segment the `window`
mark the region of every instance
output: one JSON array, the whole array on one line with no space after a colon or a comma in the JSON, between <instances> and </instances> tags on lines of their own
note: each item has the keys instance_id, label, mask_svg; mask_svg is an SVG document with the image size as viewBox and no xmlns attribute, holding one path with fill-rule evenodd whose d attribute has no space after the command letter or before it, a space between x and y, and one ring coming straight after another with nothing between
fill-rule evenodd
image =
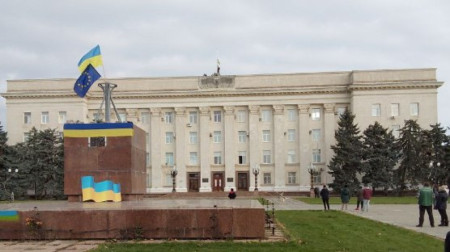
<instances>
[{"instance_id":1,"label":"window","mask_svg":"<svg viewBox=\"0 0 450 252\"><path fill-rule=\"evenodd\" d=\"M410 106L410 115L413 116L418 116L419 114L419 103L411 103Z\"/></svg>"},{"instance_id":2,"label":"window","mask_svg":"<svg viewBox=\"0 0 450 252\"><path fill-rule=\"evenodd\" d=\"M63 124L66 123L66 111L59 111L58 116L58 122L59 124Z\"/></svg>"},{"instance_id":3,"label":"window","mask_svg":"<svg viewBox=\"0 0 450 252\"><path fill-rule=\"evenodd\" d=\"M395 103L391 104L391 116L399 116L399 105L398 103Z\"/></svg>"},{"instance_id":4,"label":"window","mask_svg":"<svg viewBox=\"0 0 450 252\"><path fill-rule=\"evenodd\" d=\"M165 112L165 123L168 124L172 124L173 122L174 116L173 112Z\"/></svg>"},{"instance_id":5,"label":"window","mask_svg":"<svg viewBox=\"0 0 450 252\"><path fill-rule=\"evenodd\" d=\"M150 113L148 112L141 112L140 116L140 120L142 124L148 124L150 120Z\"/></svg>"},{"instance_id":6,"label":"window","mask_svg":"<svg viewBox=\"0 0 450 252\"><path fill-rule=\"evenodd\" d=\"M287 163L291 164L297 162L295 161L296 159L296 155L295 150L288 150Z\"/></svg>"},{"instance_id":7,"label":"window","mask_svg":"<svg viewBox=\"0 0 450 252\"><path fill-rule=\"evenodd\" d=\"M238 110L237 113L237 122L246 122L247 115L247 111L243 110Z\"/></svg>"},{"instance_id":8,"label":"window","mask_svg":"<svg viewBox=\"0 0 450 252\"><path fill-rule=\"evenodd\" d=\"M290 142L294 142L295 140L295 129L288 129L287 136L288 134L288 141Z\"/></svg>"},{"instance_id":9,"label":"window","mask_svg":"<svg viewBox=\"0 0 450 252\"><path fill-rule=\"evenodd\" d=\"M263 163L266 164L270 164L271 162L271 151L269 150L263 150Z\"/></svg>"},{"instance_id":10,"label":"window","mask_svg":"<svg viewBox=\"0 0 450 252\"><path fill-rule=\"evenodd\" d=\"M346 107L338 107L336 110L336 112L339 117L343 114L345 113L346 109Z\"/></svg>"},{"instance_id":11,"label":"window","mask_svg":"<svg viewBox=\"0 0 450 252\"><path fill-rule=\"evenodd\" d=\"M319 108L312 108L311 112L311 116L312 120L320 120L321 113L321 109Z\"/></svg>"},{"instance_id":12,"label":"window","mask_svg":"<svg viewBox=\"0 0 450 252\"><path fill-rule=\"evenodd\" d=\"M49 122L49 112L42 112L41 115L41 124L48 124Z\"/></svg>"},{"instance_id":13,"label":"window","mask_svg":"<svg viewBox=\"0 0 450 252\"><path fill-rule=\"evenodd\" d=\"M29 132L25 132L23 137L23 141L25 142L28 141L29 137L30 137L30 133Z\"/></svg>"},{"instance_id":14,"label":"window","mask_svg":"<svg viewBox=\"0 0 450 252\"><path fill-rule=\"evenodd\" d=\"M150 166L150 153L148 152L146 152L146 166Z\"/></svg>"},{"instance_id":15,"label":"window","mask_svg":"<svg viewBox=\"0 0 450 252\"><path fill-rule=\"evenodd\" d=\"M193 111L189 112L189 123L192 124L197 124L198 118L198 113L196 111Z\"/></svg>"},{"instance_id":16,"label":"window","mask_svg":"<svg viewBox=\"0 0 450 252\"><path fill-rule=\"evenodd\" d=\"M288 184L296 184L296 172L288 172Z\"/></svg>"},{"instance_id":17,"label":"window","mask_svg":"<svg viewBox=\"0 0 450 252\"><path fill-rule=\"evenodd\" d=\"M270 142L271 139L270 134L270 130L263 130L263 135L262 133L263 137L263 142Z\"/></svg>"},{"instance_id":18,"label":"window","mask_svg":"<svg viewBox=\"0 0 450 252\"><path fill-rule=\"evenodd\" d=\"M271 184L271 173L264 173L263 176L264 180L264 184Z\"/></svg>"},{"instance_id":19,"label":"window","mask_svg":"<svg viewBox=\"0 0 450 252\"><path fill-rule=\"evenodd\" d=\"M197 136L197 132L190 132L190 144L197 144L198 138Z\"/></svg>"},{"instance_id":20,"label":"window","mask_svg":"<svg viewBox=\"0 0 450 252\"><path fill-rule=\"evenodd\" d=\"M381 108L380 104L372 104L372 116L380 116L381 114Z\"/></svg>"},{"instance_id":21,"label":"window","mask_svg":"<svg viewBox=\"0 0 450 252\"><path fill-rule=\"evenodd\" d=\"M400 134L400 125L392 125L392 133L395 138L399 138Z\"/></svg>"},{"instance_id":22,"label":"window","mask_svg":"<svg viewBox=\"0 0 450 252\"><path fill-rule=\"evenodd\" d=\"M165 155L166 165L169 166L173 166L174 164L174 154L171 152L166 152Z\"/></svg>"},{"instance_id":23,"label":"window","mask_svg":"<svg viewBox=\"0 0 450 252\"><path fill-rule=\"evenodd\" d=\"M246 151L239 151L238 156L238 163L241 164L245 164L247 163L246 156Z\"/></svg>"},{"instance_id":24,"label":"window","mask_svg":"<svg viewBox=\"0 0 450 252\"><path fill-rule=\"evenodd\" d=\"M190 152L190 165L198 165L198 156L197 152Z\"/></svg>"},{"instance_id":25,"label":"window","mask_svg":"<svg viewBox=\"0 0 450 252\"><path fill-rule=\"evenodd\" d=\"M246 131L239 131L238 133L238 137L239 143L245 143L247 140L247 135Z\"/></svg>"},{"instance_id":26,"label":"window","mask_svg":"<svg viewBox=\"0 0 450 252\"><path fill-rule=\"evenodd\" d=\"M24 112L24 124L31 124L31 112Z\"/></svg>"},{"instance_id":27,"label":"window","mask_svg":"<svg viewBox=\"0 0 450 252\"><path fill-rule=\"evenodd\" d=\"M313 153L312 151L313 157L313 163L320 163L321 161L321 150L319 149L313 149Z\"/></svg>"},{"instance_id":28,"label":"window","mask_svg":"<svg viewBox=\"0 0 450 252\"><path fill-rule=\"evenodd\" d=\"M222 121L222 112L220 111L216 111L212 112L214 113L214 122L215 122L217 123Z\"/></svg>"},{"instance_id":29,"label":"window","mask_svg":"<svg viewBox=\"0 0 450 252\"><path fill-rule=\"evenodd\" d=\"M166 174L165 177L165 186L172 186L173 184L173 179L170 173L170 172Z\"/></svg>"},{"instance_id":30,"label":"window","mask_svg":"<svg viewBox=\"0 0 450 252\"><path fill-rule=\"evenodd\" d=\"M297 114L295 109L289 109L287 110L288 114L288 121L296 121L297 117Z\"/></svg>"},{"instance_id":31,"label":"window","mask_svg":"<svg viewBox=\"0 0 450 252\"><path fill-rule=\"evenodd\" d=\"M97 113L93 113L93 117L95 122L101 121L102 119L102 114Z\"/></svg>"},{"instance_id":32,"label":"window","mask_svg":"<svg viewBox=\"0 0 450 252\"><path fill-rule=\"evenodd\" d=\"M102 147L106 146L106 137L89 137L88 142L89 147Z\"/></svg>"},{"instance_id":33,"label":"window","mask_svg":"<svg viewBox=\"0 0 450 252\"><path fill-rule=\"evenodd\" d=\"M214 131L213 136L213 142L216 143L221 143L222 136L221 131Z\"/></svg>"},{"instance_id":34,"label":"window","mask_svg":"<svg viewBox=\"0 0 450 252\"><path fill-rule=\"evenodd\" d=\"M321 130L319 129L312 129L311 133L312 137L312 139L314 142L318 142L320 140L321 136Z\"/></svg>"},{"instance_id":35,"label":"window","mask_svg":"<svg viewBox=\"0 0 450 252\"><path fill-rule=\"evenodd\" d=\"M214 164L222 164L222 157L221 152L214 152Z\"/></svg>"},{"instance_id":36,"label":"window","mask_svg":"<svg viewBox=\"0 0 450 252\"><path fill-rule=\"evenodd\" d=\"M321 172L317 172L313 174L313 183L315 184L319 184L323 183L321 181Z\"/></svg>"},{"instance_id":37,"label":"window","mask_svg":"<svg viewBox=\"0 0 450 252\"><path fill-rule=\"evenodd\" d=\"M261 120L264 122L271 122L272 116L272 110L266 109L261 111Z\"/></svg>"},{"instance_id":38,"label":"window","mask_svg":"<svg viewBox=\"0 0 450 252\"><path fill-rule=\"evenodd\" d=\"M146 133L146 143L149 144L150 142L150 134L148 133Z\"/></svg>"},{"instance_id":39,"label":"window","mask_svg":"<svg viewBox=\"0 0 450 252\"><path fill-rule=\"evenodd\" d=\"M172 144L174 141L174 133L172 132L166 132L165 143L168 144Z\"/></svg>"},{"instance_id":40,"label":"window","mask_svg":"<svg viewBox=\"0 0 450 252\"><path fill-rule=\"evenodd\" d=\"M126 113L119 113L119 121L122 122L126 122L127 120Z\"/></svg>"}]
</instances>

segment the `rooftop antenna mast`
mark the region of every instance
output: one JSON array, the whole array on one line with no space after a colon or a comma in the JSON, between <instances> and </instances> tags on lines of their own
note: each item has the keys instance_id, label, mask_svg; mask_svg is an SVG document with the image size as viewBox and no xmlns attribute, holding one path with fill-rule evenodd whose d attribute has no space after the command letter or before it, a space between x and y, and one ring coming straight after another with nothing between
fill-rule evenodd
<instances>
[{"instance_id":1,"label":"rooftop antenna mast","mask_svg":"<svg viewBox=\"0 0 450 252\"><path fill-rule=\"evenodd\" d=\"M103 91L103 99L99 109L98 115L99 114L100 116L103 104L105 104L105 122L111 122L110 115L110 111L111 105L112 103L116 116L116 118L121 122L123 121L122 120L119 115L113 100L112 97L112 93L113 89L117 87L117 84L109 83L110 82L106 82L102 83L97 84Z\"/></svg>"}]
</instances>

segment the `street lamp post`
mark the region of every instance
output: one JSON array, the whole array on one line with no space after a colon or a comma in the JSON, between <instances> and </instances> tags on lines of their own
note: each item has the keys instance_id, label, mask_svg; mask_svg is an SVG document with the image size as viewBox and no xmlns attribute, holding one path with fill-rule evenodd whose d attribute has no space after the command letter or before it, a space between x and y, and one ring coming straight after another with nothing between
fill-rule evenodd
<instances>
[{"instance_id":1,"label":"street lamp post","mask_svg":"<svg viewBox=\"0 0 450 252\"><path fill-rule=\"evenodd\" d=\"M176 192L176 177L178 172L175 165L174 167L173 165L173 168L170 173L172 177L173 183L173 187L172 192Z\"/></svg>"},{"instance_id":2,"label":"street lamp post","mask_svg":"<svg viewBox=\"0 0 450 252\"><path fill-rule=\"evenodd\" d=\"M316 169L313 164L314 163L310 163L310 169L309 167L308 172L310 175L310 197L314 197L314 185L313 187L314 181L314 174L316 173Z\"/></svg>"},{"instance_id":3,"label":"street lamp post","mask_svg":"<svg viewBox=\"0 0 450 252\"><path fill-rule=\"evenodd\" d=\"M3 188L5 192L7 192L6 185L9 180L13 177L13 174L17 174L19 172L19 168L18 170L17 168L13 170L14 169L9 168L7 171L9 175L10 174L12 173L12 175L8 176L7 175L3 183ZM11 186L11 197L10 199L13 203L14 199L14 194Z\"/></svg>"},{"instance_id":4,"label":"street lamp post","mask_svg":"<svg viewBox=\"0 0 450 252\"><path fill-rule=\"evenodd\" d=\"M255 176L255 187L254 191L258 191L258 182L257 182L259 171L260 173L260 168L258 164L256 164L253 169L253 171L252 171Z\"/></svg>"},{"instance_id":5,"label":"street lamp post","mask_svg":"<svg viewBox=\"0 0 450 252\"><path fill-rule=\"evenodd\" d=\"M431 179L433 183L434 184L438 184L437 173L436 169L439 169L440 165L440 162L436 162L430 161L429 166L431 169ZM436 164L436 167L433 165Z\"/></svg>"}]
</instances>

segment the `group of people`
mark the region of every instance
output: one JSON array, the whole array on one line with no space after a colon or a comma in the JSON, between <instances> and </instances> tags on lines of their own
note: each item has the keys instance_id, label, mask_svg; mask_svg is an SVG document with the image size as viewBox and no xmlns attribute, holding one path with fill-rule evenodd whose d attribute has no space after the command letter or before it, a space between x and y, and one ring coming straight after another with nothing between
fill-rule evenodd
<instances>
[{"instance_id":1,"label":"group of people","mask_svg":"<svg viewBox=\"0 0 450 252\"><path fill-rule=\"evenodd\" d=\"M356 191L357 201L357 206L355 210L359 210L360 209L367 212L369 209L369 205L373 192L371 188L367 185L365 185L363 189L361 186L357 192ZM341 189L340 196L342 204L341 206L341 210L347 210L348 208L348 204L350 200L351 196L350 190L349 190L347 185L346 184L342 190ZM324 207L324 210L330 210L329 203L329 195L330 193L326 185L322 185L324 186L320 192L320 196L322 199Z\"/></svg>"},{"instance_id":2,"label":"group of people","mask_svg":"<svg viewBox=\"0 0 450 252\"><path fill-rule=\"evenodd\" d=\"M432 228L434 225L433 208L439 212L441 218L441 222L438 226L448 226L449 224L448 217L446 212L448 197L448 189L444 186L437 187L436 185L434 189L431 188L429 183L424 183L423 187L419 190L418 194L419 214L419 223L416 227L421 227L423 226L425 210L428 213L429 221Z\"/></svg>"}]
</instances>

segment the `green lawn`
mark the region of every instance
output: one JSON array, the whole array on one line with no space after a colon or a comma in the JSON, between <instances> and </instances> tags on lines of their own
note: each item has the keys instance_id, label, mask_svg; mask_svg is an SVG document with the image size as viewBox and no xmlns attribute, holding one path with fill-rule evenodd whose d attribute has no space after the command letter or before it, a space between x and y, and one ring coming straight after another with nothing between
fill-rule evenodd
<instances>
[{"instance_id":1,"label":"green lawn","mask_svg":"<svg viewBox=\"0 0 450 252\"><path fill-rule=\"evenodd\" d=\"M372 197L370 201L370 204L417 204L417 198L415 197L409 196L407 197ZM296 199L309 204L323 204L321 198L299 197L298 198L294 198ZM329 203L332 204L341 204L341 202L340 197L330 197ZM356 198L352 197L349 204L351 205L355 205L356 207Z\"/></svg>"},{"instance_id":2,"label":"green lawn","mask_svg":"<svg viewBox=\"0 0 450 252\"><path fill-rule=\"evenodd\" d=\"M316 251L396 251L443 251L443 241L430 236L366 219L339 211L277 211L276 216L286 230L290 241L273 243L261 242L236 242L230 241L208 242L201 241L183 242L168 242L144 244L136 243L108 243L100 245L95 251L207 251Z\"/></svg>"}]
</instances>

